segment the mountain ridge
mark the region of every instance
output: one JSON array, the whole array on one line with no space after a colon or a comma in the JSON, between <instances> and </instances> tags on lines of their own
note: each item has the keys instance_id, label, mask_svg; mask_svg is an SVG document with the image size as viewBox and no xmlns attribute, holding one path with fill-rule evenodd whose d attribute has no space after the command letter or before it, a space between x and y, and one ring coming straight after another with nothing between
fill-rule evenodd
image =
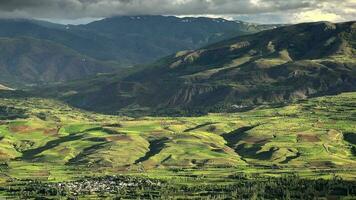
<instances>
[{"instance_id":1,"label":"mountain ridge","mask_svg":"<svg viewBox=\"0 0 356 200\"><path fill-rule=\"evenodd\" d=\"M132 66L150 62L179 50L194 49L204 45L230 37L259 31L259 26L251 26L253 28L248 30L249 25L245 24L239 24L234 22L221 19L201 18L183 18L160 16L121 16L119 17L108 18L83 25L64 25L56 24L44 21L23 19L0 19L0 37L16 39L29 38L53 44L52 52L59 46L64 46L66 50L58 50L57 54L69 54L72 52L76 52L94 63L101 63L105 62L112 66L111 70L96 71L100 73L115 72L116 70L123 71ZM16 80L12 81L11 78L0 80L11 86L22 87L27 85L40 84L50 84L54 82L62 81L73 80L68 74L66 78L59 79L52 76L45 77L45 74L34 76L29 80L26 73L16 74ZM42 49L43 53L29 59L27 63L37 63L30 67L32 71L36 71L38 65L45 65L45 59L40 63L39 58L45 57L45 49ZM65 68L72 68L74 75L76 70L74 66L68 65L63 66L63 62L57 62L53 61L52 65L56 65L56 69ZM8 65L0 66L0 70L7 71L10 66L15 72L19 66L15 65L7 66ZM20 54L25 50L20 50L23 45L19 47L19 54L10 54L15 60L26 55ZM87 78L87 75L95 75L95 73L87 74L83 72L83 76L77 76L74 78ZM10 56L7 52L3 51L3 59ZM45 81L35 82L36 79ZM263 25L263 29L267 28ZM96 64L99 66L104 64Z\"/></svg>"},{"instance_id":2,"label":"mountain ridge","mask_svg":"<svg viewBox=\"0 0 356 200\"><path fill-rule=\"evenodd\" d=\"M335 24L327 22L319 22L294 25L265 31L250 35L234 38L193 51L180 52L162 59L151 66L132 74L121 80L112 80L106 84L99 86L100 90L79 93L75 95L63 97L64 100L76 106L91 110L107 112L115 110L119 112L134 112L138 110L150 113L165 112L169 110L176 112L191 113L231 111L267 103L280 103L317 96L355 90L356 76L355 49L355 22L350 22Z\"/></svg>"}]
</instances>

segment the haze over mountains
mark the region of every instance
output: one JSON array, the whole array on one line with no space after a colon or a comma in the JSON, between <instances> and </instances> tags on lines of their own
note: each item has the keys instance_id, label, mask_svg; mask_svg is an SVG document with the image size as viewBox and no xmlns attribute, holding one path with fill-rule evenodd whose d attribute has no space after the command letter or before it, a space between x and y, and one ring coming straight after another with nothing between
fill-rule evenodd
<instances>
[{"instance_id":1,"label":"haze over mountains","mask_svg":"<svg viewBox=\"0 0 356 200\"><path fill-rule=\"evenodd\" d=\"M6 85L20 87L27 85L53 83L83 78L100 73L105 73L126 70L130 66L152 62L157 59L179 51L188 49L192 50L230 37L257 32L266 29L272 28L276 26L257 25L234 21L229 21L222 19L200 18L183 18L159 16L123 16L109 18L83 25L61 25L42 21L18 19L0 19L0 45L1 49L0 82Z\"/></svg>"},{"instance_id":2,"label":"haze over mountains","mask_svg":"<svg viewBox=\"0 0 356 200\"><path fill-rule=\"evenodd\" d=\"M253 106L269 103L283 103L288 101L310 97L356 90L356 41L356 22L349 22L337 24L326 22L293 25L265 31L251 35L237 37L193 51L183 51L167 57L144 69L123 78L115 78L115 76L106 76L49 89L49 93L76 106L90 110L105 112L144 113L199 113L223 111L235 111Z\"/></svg>"}]
</instances>

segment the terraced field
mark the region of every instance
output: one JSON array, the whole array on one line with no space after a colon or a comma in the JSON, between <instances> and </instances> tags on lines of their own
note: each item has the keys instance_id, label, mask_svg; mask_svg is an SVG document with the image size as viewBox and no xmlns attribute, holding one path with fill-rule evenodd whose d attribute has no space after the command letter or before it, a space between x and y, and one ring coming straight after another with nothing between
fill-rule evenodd
<instances>
[{"instance_id":1,"label":"terraced field","mask_svg":"<svg viewBox=\"0 0 356 200\"><path fill-rule=\"evenodd\" d=\"M335 96L329 96L302 101L283 107L260 107L249 111L230 114L211 114L199 117L152 117L130 118L97 114L76 109L54 100L30 98L26 99L0 99L1 120L0 125L0 153L1 185L4 186L28 179L34 179L46 182L72 181L87 177L122 174L148 177L156 179L195 185L215 182L223 185L233 181L230 177L237 173L275 177L293 173L303 178L312 179L316 177L330 179L336 175L346 180L356 181L356 93L345 93Z\"/></svg>"}]
</instances>

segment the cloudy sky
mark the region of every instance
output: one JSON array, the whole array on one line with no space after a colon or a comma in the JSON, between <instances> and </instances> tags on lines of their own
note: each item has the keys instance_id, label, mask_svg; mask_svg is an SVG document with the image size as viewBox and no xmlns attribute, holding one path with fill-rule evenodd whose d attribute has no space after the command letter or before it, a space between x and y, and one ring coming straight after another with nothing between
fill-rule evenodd
<instances>
[{"instance_id":1,"label":"cloudy sky","mask_svg":"<svg viewBox=\"0 0 356 200\"><path fill-rule=\"evenodd\" d=\"M22 18L29 18L46 19L52 21L63 23L83 23L97 19L117 15L144 15L149 14L158 15L198 16L204 16L223 17L229 19L238 19L252 22L265 23L295 23L311 21L335 21L333 22L356 20L356 0L0 0L0 17L7 18L11 17Z\"/></svg>"}]
</instances>

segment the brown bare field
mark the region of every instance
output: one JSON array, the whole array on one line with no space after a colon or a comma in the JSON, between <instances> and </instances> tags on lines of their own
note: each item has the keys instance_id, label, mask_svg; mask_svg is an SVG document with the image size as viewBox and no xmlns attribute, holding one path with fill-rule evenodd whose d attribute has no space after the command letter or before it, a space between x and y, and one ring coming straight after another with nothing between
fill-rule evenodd
<instances>
[{"instance_id":1,"label":"brown bare field","mask_svg":"<svg viewBox=\"0 0 356 200\"><path fill-rule=\"evenodd\" d=\"M321 141L318 136L314 135L304 134L298 134L297 139L298 142L319 142Z\"/></svg>"}]
</instances>

